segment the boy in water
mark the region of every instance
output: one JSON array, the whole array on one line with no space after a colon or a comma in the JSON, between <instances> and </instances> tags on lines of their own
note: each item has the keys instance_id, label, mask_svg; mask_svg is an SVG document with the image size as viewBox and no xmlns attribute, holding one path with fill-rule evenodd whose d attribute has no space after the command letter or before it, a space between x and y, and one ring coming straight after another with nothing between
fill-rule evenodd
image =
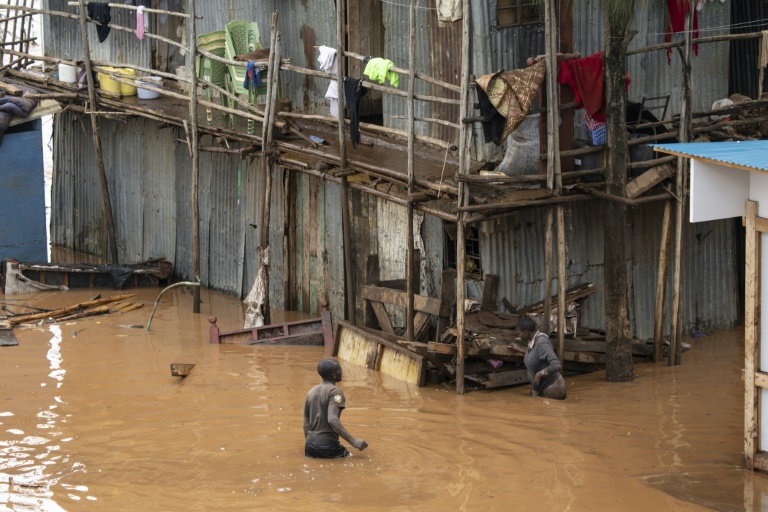
<instances>
[{"instance_id":1,"label":"boy in water","mask_svg":"<svg viewBox=\"0 0 768 512\"><path fill-rule=\"evenodd\" d=\"M349 451L339 443L339 437L343 438L355 448L362 451L368 446L367 442L361 439L356 439L347 432L340 420L340 415L345 406L345 398L342 390L335 385L342 380L342 367L336 360L328 358L322 360L318 363L317 370L323 381L308 392L305 403L304 412L305 456L316 458L338 458L350 456Z\"/></svg>"}]
</instances>

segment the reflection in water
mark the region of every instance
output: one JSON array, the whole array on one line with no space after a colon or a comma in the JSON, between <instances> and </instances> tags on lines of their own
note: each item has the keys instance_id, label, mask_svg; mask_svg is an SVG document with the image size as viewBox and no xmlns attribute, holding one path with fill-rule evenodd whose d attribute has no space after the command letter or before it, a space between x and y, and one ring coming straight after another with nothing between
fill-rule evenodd
<instances>
[{"instance_id":1,"label":"reflection in water","mask_svg":"<svg viewBox=\"0 0 768 512\"><path fill-rule=\"evenodd\" d=\"M634 383L606 384L603 372L567 378L569 400L562 402L529 397L525 386L456 397L451 386L415 387L357 366L345 365L343 386L349 403L342 420L354 435L368 440L370 447L348 459L331 461L308 460L303 457L302 408L306 392L320 380L315 368L325 349L313 347L209 346L207 315L217 315L222 329L242 324L242 304L234 298L203 291L203 314L192 315L190 293L176 289L165 295L152 323L152 333L117 326L147 323L147 309L19 331L20 346L0 349L0 510L86 511L139 510L329 510L617 510L699 510L754 511L768 504L766 477L741 471L743 384L740 377L743 355L741 332L727 332L695 340L681 367L649 364L637 365ZM93 291L40 294L29 303L39 307L57 306L89 298ZM169 363L196 362L191 376L181 379L170 376ZM137 300L154 300L158 290L137 290Z\"/></svg>"}]
</instances>

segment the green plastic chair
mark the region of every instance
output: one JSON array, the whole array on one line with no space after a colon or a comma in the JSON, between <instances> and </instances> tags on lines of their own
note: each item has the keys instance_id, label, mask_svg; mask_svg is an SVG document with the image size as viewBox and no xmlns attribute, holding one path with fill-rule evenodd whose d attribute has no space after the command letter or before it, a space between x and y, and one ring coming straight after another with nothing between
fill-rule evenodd
<instances>
[{"instance_id":1,"label":"green plastic chair","mask_svg":"<svg viewBox=\"0 0 768 512\"><path fill-rule=\"evenodd\" d=\"M227 60L234 60L236 55L246 54L262 48L259 32L258 23L240 20L236 20L226 24L225 37L225 51ZM244 94L248 95L248 104L255 105L258 97L266 94L267 89L266 84L252 92L242 87L247 72L245 67L226 64L227 71L226 78L227 90L231 93L238 95ZM248 119L248 134L253 135L255 131L255 121ZM230 124L234 130L236 123L236 118L235 114L230 114Z\"/></svg>"},{"instance_id":2,"label":"green plastic chair","mask_svg":"<svg viewBox=\"0 0 768 512\"><path fill-rule=\"evenodd\" d=\"M226 77L227 69L226 64L216 61L204 56L199 56L197 69L199 78L206 80L223 89L226 88ZM198 36L198 46L212 54L220 57L225 58L226 54L226 35L225 31L218 31L207 34ZM206 107L207 121L210 126L213 122L213 116L211 107ZM205 90L205 95L208 102L211 102L213 95L212 89L207 87ZM225 96L221 95L221 102L224 107L229 107L229 99Z\"/></svg>"}]
</instances>

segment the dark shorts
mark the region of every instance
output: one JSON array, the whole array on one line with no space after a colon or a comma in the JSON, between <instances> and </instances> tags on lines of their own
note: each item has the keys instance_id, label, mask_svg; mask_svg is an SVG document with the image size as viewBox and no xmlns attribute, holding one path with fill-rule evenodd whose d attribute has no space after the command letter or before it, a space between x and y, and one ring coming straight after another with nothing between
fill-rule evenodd
<instances>
[{"instance_id":1,"label":"dark shorts","mask_svg":"<svg viewBox=\"0 0 768 512\"><path fill-rule=\"evenodd\" d=\"M351 455L348 450L339 443L324 445L316 445L310 442L305 442L305 457L329 459L347 457Z\"/></svg>"}]
</instances>

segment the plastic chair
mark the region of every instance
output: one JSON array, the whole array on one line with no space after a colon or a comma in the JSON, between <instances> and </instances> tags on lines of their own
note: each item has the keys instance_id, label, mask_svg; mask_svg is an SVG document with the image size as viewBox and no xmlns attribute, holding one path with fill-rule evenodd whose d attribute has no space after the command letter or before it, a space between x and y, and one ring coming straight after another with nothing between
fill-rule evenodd
<instances>
[{"instance_id":1,"label":"plastic chair","mask_svg":"<svg viewBox=\"0 0 768 512\"><path fill-rule=\"evenodd\" d=\"M214 84L223 89L226 87L226 76L227 70L226 65L222 62L216 61L204 56L198 56L198 77ZM198 36L198 46L212 54L224 58L226 54L226 35L225 31L218 31L207 34ZM213 121L212 108L206 107L207 122L210 126ZM211 87L205 87L205 96L207 101L211 102L213 94ZM230 102L226 96L221 95L221 102L224 107L228 107Z\"/></svg>"},{"instance_id":2,"label":"plastic chair","mask_svg":"<svg viewBox=\"0 0 768 512\"><path fill-rule=\"evenodd\" d=\"M227 60L235 60L235 56L249 53L262 48L259 31L257 23L240 20L236 20L226 24L225 37L225 53ZM247 68L226 63L227 72L226 77L227 90L231 93L236 95L247 94L249 103L254 106L258 97L266 94L267 89L266 85L258 88L253 92L243 87ZM255 134L255 121L248 119L248 134ZM234 114L230 114L230 124L234 130L236 123L236 118Z\"/></svg>"}]
</instances>

